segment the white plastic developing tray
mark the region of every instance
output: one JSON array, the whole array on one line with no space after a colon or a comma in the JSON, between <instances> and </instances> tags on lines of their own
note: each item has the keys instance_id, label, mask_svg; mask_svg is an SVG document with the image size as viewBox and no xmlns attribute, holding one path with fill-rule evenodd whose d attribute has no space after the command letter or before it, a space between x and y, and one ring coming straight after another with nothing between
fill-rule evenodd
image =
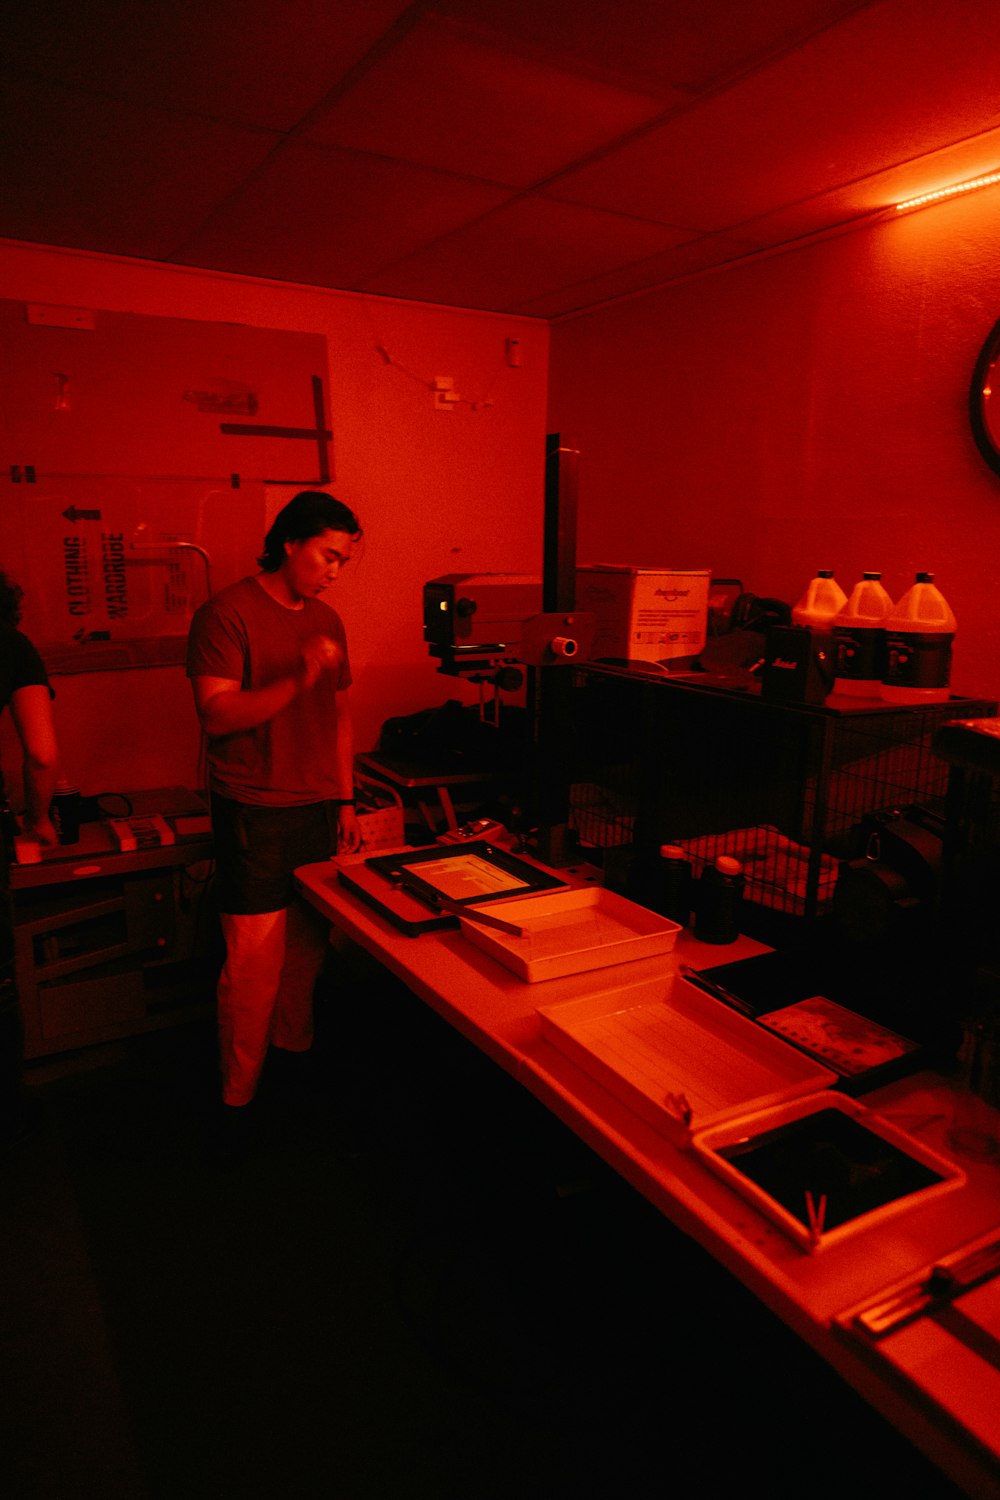
<instances>
[{"instance_id":1,"label":"white plastic developing tray","mask_svg":"<svg viewBox=\"0 0 1000 1500\"><path fill-rule=\"evenodd\" d=\"M537 1009L545 1034L555 1046L646 1122L669 1138L686 1143L690 1131L709 1126L751 1106L761 1108L826 1088L837 1075L730 1008L676 976L666 976Z\"/></svg>"},{"instance_id":2,"label":"white plastic developing tray","mask_svg":"<svg viewBox=\"0 0 1000 1500\"><path fill-rule=\"evenodd\" d=\"M504 933L459 916L465 936L524 980L534 982L666 953L672 950L681 926L602 887L586 887L492 902L482 907L483 912L523 928L523 936Z\"/></svg>"}]
</instances>

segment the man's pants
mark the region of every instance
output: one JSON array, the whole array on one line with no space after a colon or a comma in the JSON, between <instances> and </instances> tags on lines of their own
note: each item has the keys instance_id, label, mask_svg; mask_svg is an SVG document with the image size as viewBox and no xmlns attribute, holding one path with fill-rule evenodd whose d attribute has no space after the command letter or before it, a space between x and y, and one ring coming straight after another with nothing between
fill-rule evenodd
<instances>
[{"instance_id":1,"label":"man's pants","mask_svg":"<svg viewBox=\"0 0 1000 1500\"><path fill-rule=\"evenodd\" d=\"M252 915L219 914L226 945L226 957L218 986L218 1019L223 1101L229 1105L247 1105L253 1098L270 1044L293 1053L309 1050L313 1039L313 990L328 951L328 931L320 918L296 902L287 909Z\"/></svg>"}]
</instances>

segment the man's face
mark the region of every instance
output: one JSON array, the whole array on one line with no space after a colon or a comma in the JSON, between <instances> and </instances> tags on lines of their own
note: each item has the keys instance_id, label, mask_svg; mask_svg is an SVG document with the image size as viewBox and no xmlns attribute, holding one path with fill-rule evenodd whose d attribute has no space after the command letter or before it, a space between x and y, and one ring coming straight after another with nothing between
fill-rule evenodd
<instances>
[{"instance_id":1,"label":"man's face","mask_svg":"<svg viewBox=\"0 0 1000 1500\"><path fill-rule=\"evenodd\" d=\"M286 560L282 569L291 592L298 599L317 597L335 581L341 568L351 559L354 544L351 535L344 531L328 529L317 536L303 540L285 542Z\"/></svg>"}]
</instances>

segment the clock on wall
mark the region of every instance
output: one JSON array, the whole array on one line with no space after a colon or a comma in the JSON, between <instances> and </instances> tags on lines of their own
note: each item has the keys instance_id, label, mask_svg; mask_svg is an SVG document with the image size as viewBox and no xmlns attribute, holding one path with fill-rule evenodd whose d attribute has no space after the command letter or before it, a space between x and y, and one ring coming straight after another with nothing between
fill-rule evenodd
<instances>
[{"instance_id":1,"label":"clock on wall","mask_svg":"<svg viewBox=\"0 0 1000 1500\"><path fill-rule=\"evenodd\" d=\"M969 398L972 431L978 448L989 466L1000 475L1000 320L992 328L983 345L974 369Z\"/></svg>"}]
</instances>

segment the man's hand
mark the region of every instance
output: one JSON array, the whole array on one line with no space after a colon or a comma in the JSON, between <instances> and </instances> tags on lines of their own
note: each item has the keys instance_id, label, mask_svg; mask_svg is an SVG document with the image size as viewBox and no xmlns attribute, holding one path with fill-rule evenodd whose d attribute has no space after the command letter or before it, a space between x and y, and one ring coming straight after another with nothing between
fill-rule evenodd
<instances>
[{"instance_id":1,"label":"man's hand","mask_svg":"<svg viewBox=\"0 0 1000 1500\"><path fill-rule=\"evenodd\" d=\"M360 849L362 842L362 834L359 820L355 808L350 805L344 805L339 808L338 829L338 853L354 853Z\"/></svg>"},{"instance_id":2,"label":"man's hand","mask_svg":"<svg viewBox=\"0 0 1000 1500\"><path fill-rule=\"evenodd\" d=\"M22 835L25 840L36 842L43 847L55 847L58 843L58 833L47 815L32 821L26 816L23 821L23 831Z\"/></svg>"},{"instance_id":3,"label":"man's hand","mask_svg":"<svg viewBox=\"0 0 1000 1500\"><path fill-rule=\"evenodd\" d=\"M303 685L307 688L314 684L324 670L332 670L340 666L343 659L343 651L337 642L325 635L316 635L306 640L302 647L303 671L302 677Z\"/></svg>"}]
</instances>

